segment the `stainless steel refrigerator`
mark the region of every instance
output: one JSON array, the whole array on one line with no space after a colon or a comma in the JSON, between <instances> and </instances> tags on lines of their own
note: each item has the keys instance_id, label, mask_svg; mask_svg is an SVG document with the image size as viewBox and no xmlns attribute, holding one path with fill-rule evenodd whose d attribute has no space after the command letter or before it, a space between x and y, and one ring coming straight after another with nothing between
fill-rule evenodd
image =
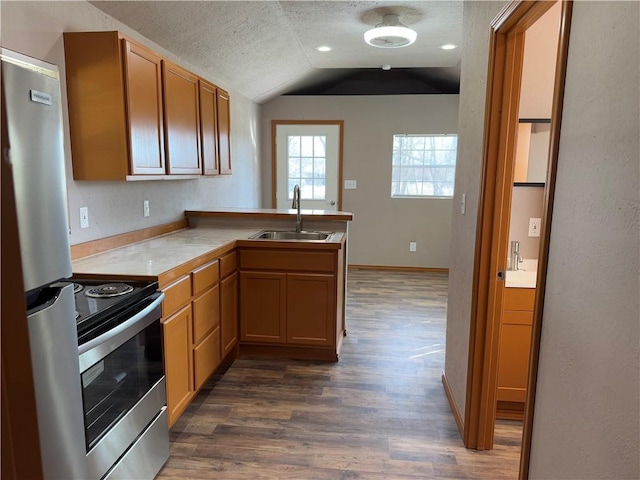
<instances>
[{"instance_id":1,"label":"stainless steel refrigerator","mask_svg":"<svg viewBox=\"0 0 640 480\"><path fill-rule=\"evenodd\" d=\"M80 383L73 285L60 281L71 277L72 271L70 254L59 74L56 66L4 49L0 49L3 108L6 112L6 142L2 144L2 158L9 161L12 171L27 313L43 471L45 478L87 478L85 461L81 387Z\"/></svg>"}]
</instances>

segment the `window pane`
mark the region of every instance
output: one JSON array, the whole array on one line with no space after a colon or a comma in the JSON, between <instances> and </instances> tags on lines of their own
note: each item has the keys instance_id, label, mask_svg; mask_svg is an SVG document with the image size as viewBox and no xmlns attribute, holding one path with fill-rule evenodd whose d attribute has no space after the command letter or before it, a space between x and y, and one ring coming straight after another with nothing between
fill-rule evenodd
<instances>
[{"instance_id":1,"label":"window pane","mask_svg":"<svg viewBox=\"0 0 640 480\"><path fill-rule=\"evenodd\" d=\"M293 199L293 193L294 187L295 185L300 183L301 182L297 179L289 179L288 182L288 199Z\"/></svg>"},{"instance_id":2,"label":"window pane","mask_svg":"<svg viewBox=\"0 0 640 480\"><path fill-rule=\"evenodd\" d=\"M300 156L300 137L298 136L288 136L288 156Z\"/></svg>"},{"instance_id":3,"label":"window pane","mask_svg":"<svg viewBox=\"0 0 640 480\"><path fill-rule=\"evenodd\" d=\"M326 155L326 136L315 136L314 139L314 156L319 157L325 157Z\"/></svg>"},{"instance_id":4,"label":"window pane","mask_svg":"<svg viewBox=\"0 0 640 480\"><path fill-rule=\"evenodd\" d=\"M307 157L311 157L314 155L313 148L313 138L315 137L309 136L302 136L301 138L300 136L301 150L301 156Z\"/></svg>"},{"instance_id":5,"label":"window pane","mask_svg":"<svg viewBox=\"0 0 640 480\"><path fill-rule=\"evenodd\" d=\"M300 182L301 195L301 199L313 199L313 180L309 179L302 179Z\"/></svg>"},{"instance_id":6,"label":"window pane","mask_svg":"<svg viewBox=\"0 0 640 480\"><path fill-rule=\"evenodd\" d=\"M288 160L288 177L291 178L299 178L300 176L300 159L297 157L291 158L291 156Z\"/></svg>"},{"instance_id":7,"label":"window pane","mask_svg":"<svg viewBox=\"0 0 640 480\"><path fill-rule=\"evenodd\" d=\"M324 179L325 177L326 163L326 158L320 157L321 158L316 157L314 160L314 177L316 178L320 178Z\"/></svg>"},{"instance_id":8,"label":"window pane","mask_svg":"<svg viewBox=\"0 0 640 480\"><path fill-rule=\"evenodd\" d=\"M301 178L309 178L309 179L313 178L313 158L307 158L303 157L302 159L301 157Z\"/></svg>"},{"instance_id":9,"label":"window pane","mask_svg":"<svg viewBox=\"0 0 640 480\"><path fill-rule=\"evenodd\" d=\"M393 143L391 184L393 197L410 196L426 196L451 197L454 191L455 169L457 150L457 135L394 135Z\"/></svg>"},{"instance_id":10,"label":"window pane","mask_svg":"<svg viewBox=\"0 0 640 480\"><path fill-rule=\"evenodd\" d=\"M315 180L314 181L314 191L313 198L316 200L324 200L325 198L325 180L323 179L317 179Z\"/></svg>"}]
</instances>

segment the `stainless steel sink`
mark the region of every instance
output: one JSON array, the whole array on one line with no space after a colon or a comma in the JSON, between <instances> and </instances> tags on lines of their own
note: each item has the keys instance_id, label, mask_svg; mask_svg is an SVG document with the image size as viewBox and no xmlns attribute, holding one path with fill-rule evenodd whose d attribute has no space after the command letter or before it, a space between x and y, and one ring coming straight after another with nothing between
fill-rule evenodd
<instances>
[{"instance_id":1,"label":"stainless steel sink","mask_svg":"<svg viewBox=\"0 0 640 480\"><path fill-rule=\"evenodd\" d=\"M250 237L252 239L286 240L311 241L328 241L333 237L334 233L332 232L326 232L304 231L300 232L290 231L286 231L264 230Z\"/></svg>"}]
</instances>

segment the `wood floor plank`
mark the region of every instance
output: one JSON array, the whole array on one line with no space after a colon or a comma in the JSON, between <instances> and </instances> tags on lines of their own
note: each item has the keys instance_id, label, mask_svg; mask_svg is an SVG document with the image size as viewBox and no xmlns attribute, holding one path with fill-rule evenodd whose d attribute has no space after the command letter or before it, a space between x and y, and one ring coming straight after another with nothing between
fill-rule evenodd
<instances>
[{"instance_id":1,"label":"wood floor plank","mask_svg":"<svg viewBox=\"0 0 640 480\"><path fill-rule=\"evenodd\" d=\"M157 479L372 479L422 479L439 478L500 479L517 478L521 435L521 422L499 421L496 427L494 451L481 452L465 449L441 384L446 328L447 274L438 273L357 270L349 272L347 288L347 334L338 363L260 358L242 358L235 360L225 374L211 379L173 427L171 433L171 456Z\"/></svg>"}]
</instances>

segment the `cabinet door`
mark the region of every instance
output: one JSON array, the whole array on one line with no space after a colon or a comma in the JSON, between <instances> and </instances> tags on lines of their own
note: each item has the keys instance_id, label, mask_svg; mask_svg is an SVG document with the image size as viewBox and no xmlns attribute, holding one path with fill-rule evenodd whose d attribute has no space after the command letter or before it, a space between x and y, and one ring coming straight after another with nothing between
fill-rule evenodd
<instances>
[{"instance_id":1,"label":"cabinet door","mask_svg":"<svg viewBox=\"0 0 640 480\"><path fill-rule=\"evenodd\" d=\"M220 293L219 286L217 285L208 290L193 301L193 340L194 344L198 344L210 331L219 325L220 309Z\"/></svg>"},{"instance_id":2,"label":"cabinet door","mask_svg":"<svg viewBox=\"0 0 640 480\"><path fill-rule=\"evenodd\" d=\"M287 274L287 290L286 335L287 343L292 344L330 346L335 344L336 293L335 282L335 276L323 274Z\"/></svg>"},{"instance_id":3,"label":"cabinet door","mask_svg":"<svg viewBox=\"0 0 640 480\"><path fill-rule=\"evenodd\" d=\"M169 414L169 427L173 424L188 405L193 395L194 389L193 385L192 360L191 306L190 305L178 311L178 312L163 323L166 385L167 395L167 403Z\"/></svg>"},{"instance_id":4,"label":"cabinet door","mask_svg":"<svg viewBox=\"0 0 640 480\"><path fill-rule=\"evenodd\" d=\"M498 401L517 402L525 402L529 368L529 359L532 329L531 324L533 313L521 311L504 311L500 339L500 345L498 369L498 390L497 397Z\"/></svg>"},{"instance_id":5,"label":"cabinet door","mask_svg":"<svg viewBox=\"0 0 640 480\"><path fill-rule=\"evenodd\" d=\"M241 340L249 342L272 343L286 343L286 281L287 275L283 273L261 272L241 272Z\"/></svg>"},{"instance_id":6,"label":"cabinet door","mask_svg":"<svg viewBox=\"0 0 640 480\"><path fill-rule=\"evenodd\" d=\"M149 50L123 39L124 51L126 98L130 151L129 160L130 164L129 169L131 174L165 174L163 116L161 74L161 59Z\"/></svg>"},{"instance_id":7,"label":"cabinet door","mask_svg":"<svg viewBox=\"0 0 640 480\"><path fill-rule=\"evenodd\" d=\"M166 145L166 155L169 174L201 174L199 113L198 94L198 77L172 63L163 60L165 125Z\"/></svg>"},{"instance_id":8,"label":"cabinet door","mask_svg":"<svg viewBox=\"0 0 640 480\"><path fill-rule=\"evenodd\" d=\"M223 358L231 351L238 341L238 273L233 274L222 280L220 284L221 292L221 334L222 356Z\"/></svg>"},{"instance_id":9,"label":"cabinet door","mask_svg":"<svg viewBox=\"0 0 640 480\"><path fill-rule=\"evenodd\" d=\"M216 87L200 79L200 93L201 147L203 170L203 175L218 175L220 171L218 159L217 108L216 91Z\"/></svg>"},{"instance_id":10,"label":"cabinet door","mask_svg":"<svg viewBox=\"0 0 640 480\"><path fill-rule=\"evenodd\" d=\"M217 111L218 143L220 174L231 174L230 138L230 99L228 93L217 88Z\"/></svg>"},{"instance_id":11,"label":"cabinet door","mask_svg":"<svg viewBox=\"0 0 640 480\"><path fill-rule=\"evenodd\" d=\"M215 370L219 364L221 359L220 352L221 348L220 341L220 328L216 327L198 346L194 347L194 373L195 389L199 390Z\"/></svg>"}]
</instances>

